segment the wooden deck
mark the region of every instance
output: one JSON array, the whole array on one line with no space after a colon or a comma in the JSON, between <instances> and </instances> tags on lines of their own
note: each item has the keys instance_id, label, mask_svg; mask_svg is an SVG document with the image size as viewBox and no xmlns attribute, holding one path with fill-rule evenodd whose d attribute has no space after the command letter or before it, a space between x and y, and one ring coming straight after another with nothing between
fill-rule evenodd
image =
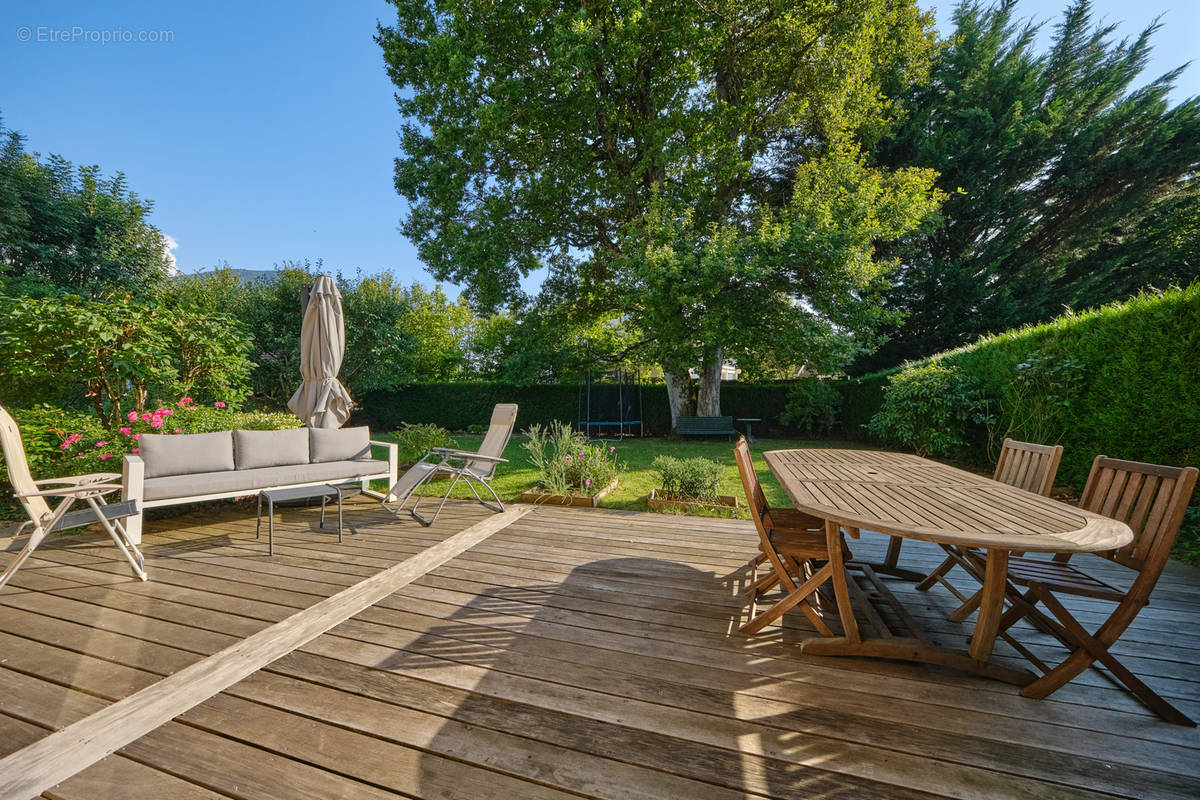
<instances>
[{"instance_id":1,"label":"wooden deck","mask_svg":"<svg viewBox=\"0 0 1200 800\"><path fill-rule=\"evenodd\" d=\"M932 667L886 662L801 656L789 641L805 632L787 626L750 639L731 633L744 610L738 596L756 540L748 522L598 510L539 508L347 620L201 703L180 696L175 718L43 793L64 800L107 798L635 798L1200 797L1200 732L1160 722L1094 670L1045 702L1021 698L1011 686ZM252 509L210 504L194 515L149 522L145 539L150 582L134 581L112 547L93 535L63 536L41 550L0 595L0 756L6 756L359 583L491 516L473 504L449 504L436 526L426 529L360 501L347 506L347 541L316 529L316 509L286 509L276 531L276 557L255 537ZM1114 652L1192 717L1200 717L1200 571L1172 563L1148 607ZM963 635L944 615L958 603L940 587L921 594L902 581L888 583L919 620L942 636ZM933 567L942 551L909 541L902 557L906 567ZM858 558L879 559L887 539L869 535L851 544ZM1104 603L1072 602L1084 624L1099 621ZM1027 627L1021 637L1053 651Z\"/></svg>"}]
</instances>

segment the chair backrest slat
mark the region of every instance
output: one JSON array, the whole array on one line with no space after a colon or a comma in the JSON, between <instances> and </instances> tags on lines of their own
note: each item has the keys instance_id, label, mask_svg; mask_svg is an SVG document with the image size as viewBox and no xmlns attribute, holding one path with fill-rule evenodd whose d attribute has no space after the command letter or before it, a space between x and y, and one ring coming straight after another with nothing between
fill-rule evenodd
<instances>
[{"instance_id":1,"label":"chair backrest slat","mask_svg":"<svg viewBox=\"0 0 1200 800\"><path fill-rule=\"evenodd\" d=\"M2 448L9 479L16 493L28 493L37 491L37 487L30 472L20 433L15 421L4 408L0 406L0 444ZM20 502L32 520L36 522L50 513L49 505L43 497L21 498Z\"/></svg>"},{"instance_id":2,"label":"chair backrest slat","mask_svg":"<svg viewBox=\"0 0 1200 800\"><path fill-rule=\"evenodd\" d=\"M998 481L1045 496L1050 494L1060 461L1063 449L1061 445L1045 445L1023 442L1006 438L998 461L994 478Z\"/></svg>"},{"instance_id":3,"label":"chair backrest slat","mask_svg":"<svg viewBox=\"0 0 1200 800\"><path fill-rule=\"evenodd\" d=\"M769 534L764 516L768 508L765 497L753 465L752 459L748 445L744 438L740 438L734 447L735 459L746 496L751 516L754 522L758 533L765 546L769 546Z\"/></svg>"},{"instance_id":4,"label":"chair backrest slat","mask_svg":"<svg viewBox=\"0 0 1200 800\"><path fill-rule=\"evenodd\" d=\"M1114 459L1102 455L1095 458L1080 504L1082 508L1116 519L1129 525L1134 535L1132 542L1124 547L1104 554L1107 558L1142 573L1138 580L1147 580L1151 588L1165 564L1200 472L1194 467L1181 468Z\"/></svg>"}]
</instances>

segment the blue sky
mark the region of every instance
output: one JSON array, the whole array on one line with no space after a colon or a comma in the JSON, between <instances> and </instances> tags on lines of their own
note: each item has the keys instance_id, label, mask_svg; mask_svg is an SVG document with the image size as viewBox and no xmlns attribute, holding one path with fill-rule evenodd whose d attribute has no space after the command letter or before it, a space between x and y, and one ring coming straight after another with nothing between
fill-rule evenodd
<instances>
[{"instance_id":1,"label":"blue sky","mask_svg":"<svg viewBox=\"0 0 1200 800\"><path fill-rule=\"evenodd\" d=\"M377 20L390 21L393 9L381 0L260 2L10 2L0 5L0 109L5 127L24 132L32 149L126 173L133 189L156 204L152 222L179 243L175 253L180 270L191 273L225 261L236 267L266 268L285 259L323 258L328 269L371 273L390 268L405 280L430 281L412 247L396 229L406 207L392 188L392 160L397 154L399 120L378 47L372 41ZM1165 25L1156 38L1154 76L1195 57L1200 8L1198 0L1095 1L1095 16L1122 22L1121 34L1133 35L1160 13ZM1066 0L1023 0L1019 13L1041 19L1058 16ZM1199 64L1184 73L1173 99L1200 94ZM953 0L930 0L945 31ZM164 38L168 41L91 41L116 30L119 37Z\"/></svg>"}]
</instances>

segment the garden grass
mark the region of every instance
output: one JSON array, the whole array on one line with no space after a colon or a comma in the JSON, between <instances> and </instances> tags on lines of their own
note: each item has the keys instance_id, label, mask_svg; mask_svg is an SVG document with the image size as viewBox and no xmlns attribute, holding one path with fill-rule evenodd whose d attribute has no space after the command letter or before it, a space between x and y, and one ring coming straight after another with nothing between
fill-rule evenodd
<instances>
[{"instance_id":1,"label":"garden grass","mask_svg":"<svg viewBox=\"0 0 1200 800\"><path fill-rule=\"evenodd\" d=\"M617 487L598 502L601 507L641 511L648 511L647 498L652 490L660 487L659 477L650 465L658 455L668 455L680 458L704 457L722 466L720 493L739 497L739 516L748 518L744 505L744 495L733 456L733 444L723 438L695 439L672 439L656 437L602 440L614 447L619 469ZM537 474L523 446L527 437L514 435L503 455L510 461L498 467L492 486L504 502L517 501L523 492L536 487ZM790 501L771 473L761 455L764 450L819 447L826 448L862 448L864 444L845 441L781 439L760 439L751 446L757 472L769 502L778 505L791 505ZM482 439L480 435L454 434L458 446L467 450L477 449ZM452 492L452 498L473 498L470 489L460 484ZM383 434L376 438L387 441L396 441L394 434ZM436 485L430 492L440 494Z\"/></svg>"}]
</instances>

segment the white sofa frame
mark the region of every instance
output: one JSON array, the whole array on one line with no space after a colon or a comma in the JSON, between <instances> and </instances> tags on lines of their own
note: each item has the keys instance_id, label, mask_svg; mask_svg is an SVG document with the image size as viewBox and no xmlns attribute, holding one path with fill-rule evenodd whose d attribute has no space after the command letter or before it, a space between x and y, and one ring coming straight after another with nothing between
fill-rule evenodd
<instances>
[{"instance_id":1,"label":"white sofa frame","mask_svg":"<svg viewBox=\"0 0 1200 800\"><path fill-rule=\"evenodd\" d=\"M250 490L244 489L153 500L144 500L145 463L139 455L129 454L124 457L122 468L122 501L137 500L138 513L124 519L126 535L134 544L140 544L142 539L143 518L145 509L256 495L265 490L309 486L322 486L336 481L326 480L283 484ZM394 443L370 440L369 445L387 448L387 471L354 477L354 481L360 479L363 493L381 500L391 500L393 495L369 490L370 480L385 479L389 487L396 483L398 475L398 445Z\"/></svg>"}]
</instances>

